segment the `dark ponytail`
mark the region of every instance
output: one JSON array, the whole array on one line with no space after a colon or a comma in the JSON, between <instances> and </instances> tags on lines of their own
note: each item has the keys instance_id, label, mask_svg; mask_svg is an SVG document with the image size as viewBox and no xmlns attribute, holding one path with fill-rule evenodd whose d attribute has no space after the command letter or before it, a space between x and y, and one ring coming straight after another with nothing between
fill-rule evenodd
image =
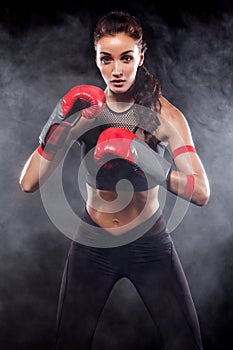
<instances>
[{"instance_id":1,"label":"dark ponytail","mask_svg":"<svg viewBox=\"0 0 233 350\"><path fill-rule=\"evenodd\" d=\"M151 132L155 131L160 123L157 114L160 110L161 106L159 99L161 93L161 89L159 83L143 64L138 70L134 87L134 97L136 106L138 106L138 110L141 110L141 114L139 111L142 126L145 122L146 124L144 128L145 140L152 148L155 148L158 142L156 138L152 136ZM147 109L141 108L139 106L147 107ZM146 113L146 119L144 114Z\"/></svg>"},{"instance_id":2,"label":"dark ponytail","mask_svg":"<svg viewBox=\"0 0 233 350\"><path fill-rule=\"evenodd\" d=\"M150 108L155 111L159 111L161 106L160 107L159 97L161 93L161 91L160 86L158 82L143 64L142 66L138 68L134 89L134 93L135 103L142 105L146 107Z\"/></svg>"}]
</instances>

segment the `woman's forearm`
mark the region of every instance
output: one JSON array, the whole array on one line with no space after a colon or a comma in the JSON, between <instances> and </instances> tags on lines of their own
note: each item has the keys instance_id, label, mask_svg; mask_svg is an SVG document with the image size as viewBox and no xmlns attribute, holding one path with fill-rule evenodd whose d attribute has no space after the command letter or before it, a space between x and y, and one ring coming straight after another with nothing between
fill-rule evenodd
<instances>
[{"instance_id":1,"label":"woman's forearm","mask_svg":"<svg viewBox=\"0 0 233 350\"><path fill-rule=\"evenodd\" d=\"M186 174L182 172L178 171L172 170L170 177L169 187L168 189L175 194L183 198L192 202L197 205L202 206L206 205L209 199L210 192L209 187L208 179L205 175L201 176L193 174L192 175L194 178L194 185L193 190L189 198L185 198L183 195L187 186L187 181L188 179Z\"/></svg>"},{"instance_id":2,"label":"woman's forearm","mask_svg":"<svg viewBox=\"0 0 233 350\"><path fill-rule=\"evenodd\" d=\"M55 166L54 162L49 161L44 158L39 154L37 150L35 150L31 155L25 164L22 171L19 182L22 190L25 192L34 192L39 189L39 188L49 176L52 172L54 170Z\"/></svg>"},{"instance_id":3,"label":"woman's forearm","mask_svg":"<svg viewBox=\"0 0 233 350\"><path fill-rule=\"evenodd\" d=\"M21 173L19 181L21 188L24 192L34 192L38 190L40 186L42 186L53 172L60 162L64 156L70 144L70 138L68 138L65 144L62 149L58 150L53 160L48 160L41 156L37 149L32 153L26 162Z\"/></svg>"}]
</instances>

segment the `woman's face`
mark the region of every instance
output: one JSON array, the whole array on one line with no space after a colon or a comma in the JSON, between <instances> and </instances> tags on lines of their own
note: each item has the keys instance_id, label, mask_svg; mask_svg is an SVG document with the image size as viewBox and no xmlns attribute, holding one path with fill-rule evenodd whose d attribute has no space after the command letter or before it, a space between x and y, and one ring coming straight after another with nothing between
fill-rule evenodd
<instances>
[{"instance_id":1,"label":"woman's face","mask_svg":"<svg viewBox=\"0 0 233 350\"><path fill-rule=\"evenodd\" d=\"M137 41L132 38L124 33L119 33L111 37L110 35L102 37L98 42L96 46L96 63L107 86L109 90L116 94L125 93L134 83L138 67L142 65L144 58L144 54L140 52L139 47L138 49Z\"/></svg>"}]
</instances>

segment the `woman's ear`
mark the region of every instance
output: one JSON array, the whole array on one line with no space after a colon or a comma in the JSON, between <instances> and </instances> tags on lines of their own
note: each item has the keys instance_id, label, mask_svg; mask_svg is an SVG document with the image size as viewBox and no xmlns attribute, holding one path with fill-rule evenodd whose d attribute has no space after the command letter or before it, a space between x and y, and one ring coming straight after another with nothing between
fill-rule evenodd
<instances>
[{"instance_id":1,"label":"woman's ear","mask_svg":"<svg viewBox=\"0 0 233 350\"><path fill-rule=\"evenodd\" d=\"M97 55L95 55L95 63L98 69L100 69L100 63L97 57Z\"/></svg>"},{"instance_id":2,"label":"woman's ear","mask_svg":"<svg viewBox=\"0 0 233 350\"><path fill-rule=\"evenodd\" d=\"M141 53L140 57L139 66L140 67L143 65L144 61L144 53Z\"/></svg>"},{"instance_id":3,"label":"woman's ear","mask_svg":"<svg viewBox=\"0 0 233 350\"><path fill-rule=\"evenodd\" d=\"M95 55L95 63L98 68L99 68L98 65L97 57Z\"/></svg>"}]
</instances>

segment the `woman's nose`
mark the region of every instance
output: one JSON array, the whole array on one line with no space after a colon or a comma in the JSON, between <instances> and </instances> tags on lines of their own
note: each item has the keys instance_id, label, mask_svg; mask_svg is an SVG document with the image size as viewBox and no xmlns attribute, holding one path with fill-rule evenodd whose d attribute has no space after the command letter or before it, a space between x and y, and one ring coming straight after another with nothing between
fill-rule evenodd
<instances>
[{"instance_id":1,"label":"woman's nose","mask_svg":"<svg viewBox=\"0 0 233 350\"><path fill-rule=\"evenodd\" d=\"M121 76L123 74L122 65L120 62L115 62L114 65L113 70L112 72L113 76Z\"/></svg>"}]
</instances>

